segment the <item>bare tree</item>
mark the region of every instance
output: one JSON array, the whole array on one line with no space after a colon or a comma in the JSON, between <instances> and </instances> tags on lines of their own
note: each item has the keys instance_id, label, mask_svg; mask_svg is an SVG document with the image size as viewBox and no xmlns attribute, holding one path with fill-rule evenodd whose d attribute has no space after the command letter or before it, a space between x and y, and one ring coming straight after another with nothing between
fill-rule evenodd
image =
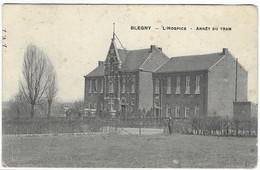
<instances>
[{"instance_id":1,"label":"bare tree","mask_svg":"<svg viewBox=\"0 0 260 170\"><path fill-rule=\"evenodd\" d=\"M15 116L13 116L17 119L20 119L21 115L21 113L25 110L26 106L22 99L21 95L22 94L18 93L10 100L10 112L11 114L15 114Z\"/></svg>"},{"instance_id":2,"label":"bare tree","mask_svg":"<svg viewBox=\"0 0 260 170\"><path fill-rule=\"evenodd\" d=\"M23 99L31 105L31 110L30 115L32 119L34 116L34 111L35 105L40 104L47 97L43 94L45 93L51 79L50 69L48 65L49 64L48 59L46 54L36 46L32 44L31 44L27 46L27 48L25 54L24 53L23 71L22 71L24 79L20 82L20 86L19 86Z\"/></svg>"},{"instance_id":3,"label":"bare tree","mask_svg":"<svg viewBox=\"0 0 260 170\"><path fill-rule=\"evenodd\" d=\"M47 117L50 118L51 112L51 108L53 100L56 96L58 90L56 80L56 72L55 72L53 67L50 63L50 68L49 66L50 70L49 69L50 73L50 81L47 88L46 93L47 100L48 104L48 108Z\"/></svg>"}]
</instances>

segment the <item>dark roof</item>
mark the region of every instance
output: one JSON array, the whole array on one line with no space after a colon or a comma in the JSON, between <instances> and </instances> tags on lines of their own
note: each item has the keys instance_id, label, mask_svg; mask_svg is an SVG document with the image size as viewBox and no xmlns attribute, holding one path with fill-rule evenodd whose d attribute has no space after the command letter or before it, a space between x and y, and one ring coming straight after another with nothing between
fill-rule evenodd
<instances>
[{"instance_id":1,"label":"dark roof","mask_svg":"<svg viewBox=\"0 0 260 170\"><path fill-rule=\"evenodd\" d=\"M97 67L92 71L88 74L87 73L86 77L93 77L100 76L104 76L104 72L105 66L106 65L102 64L101 65Z\"/></svg>"},{"instance_id":2,"label":"dark roof","mask_svg":"<svg viewBox=\"0 0 260 170\"><path fill-rule=\"evenodd\" d=\"M196 55L177 57L173 57L171 58L164 64L155 71L156 73L171 72L181 72L194 71L207 70L224 56L223 53L213 53L211 54L200 55Z\"/></svg>"},{"instance_id":3,"label":"dark roof","mask_svg":"<svg viewBox=\"0 0 260 170\"><path fill-rule=\"evenodd\" d=\"M162 51L156 48L152 54L150 54L150 55L146 60L140 67L139 69L144 71L148 71L153 72L157 69L167 61L169 60L169 57L165 55Z\"/></svg>"},{"instance_id":4,"label":"dark roof","mask_svg":"<svg viewBox=\"0 0 260 170\"><path fill-rule=\"evenodd\" d=\"M122 49L118 49L119 57L123 64L125 60L127 56L127 53L126 55L127 51Z\"/></svg>"},{"instance_id":5,"label":"dark roof","mask_svg":"<svg viewBox=\"0 0 260 170\"><path fill-rule=\"evenodd\" d=\"M140 67L149 56L151 53L148 51L151 49L147 48L149 49L132 50L127 50L126 52L127 56L125 60L126 61L122 63L121 70L136 70L140 68Z\"/></svg>"},{"instance_id":6,"label":"dark roof","mask_svg":"<svg viewBox=\"0 0 260 170\"><path fill-rule=\"evenodd\" d=\"M152 53L149 48L146 49L134 50L128 50L118 49L118 55L122 63L121 68L122 71L126 71L137 70L139 69L145 71L149 71L153 72L154 71L168 60L169 60L169 58L157 48L154 49ZM104 76L104 68L105 68L104 64L100 66L99 66L93 70L93 71L86 75L86 77Z\"/></svg>"}]
</instances>

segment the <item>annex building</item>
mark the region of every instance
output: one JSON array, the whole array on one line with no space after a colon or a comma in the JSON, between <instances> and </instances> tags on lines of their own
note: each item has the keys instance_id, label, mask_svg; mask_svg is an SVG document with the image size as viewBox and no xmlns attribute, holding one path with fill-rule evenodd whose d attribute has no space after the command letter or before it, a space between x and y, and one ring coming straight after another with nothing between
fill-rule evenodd
<instances>
[{"instance_id":1,"label":"annex building","mask_svg":"<svg viewBox=\"0 0 260 170\"><path fill-rule=\"evenodd\" d=\"M113 115L132 117L139 116L140 111L148 112L151 114L142 116L150 116L158 118L169 117L185 117L226 116L233 117L233 102L238 101L242 102L247 101L247 93L248 73L232 54L225 48L219 52L209 54L174 57L169 57L163 53L162 49L153 45L146 49L130 50L121 49L117 48L114 34L106 57L104 61L99 61L97 67L84 77L85 81L84 102L88 111L99 113L106 109L108 114Z\"/></svg>"}]
</instances>

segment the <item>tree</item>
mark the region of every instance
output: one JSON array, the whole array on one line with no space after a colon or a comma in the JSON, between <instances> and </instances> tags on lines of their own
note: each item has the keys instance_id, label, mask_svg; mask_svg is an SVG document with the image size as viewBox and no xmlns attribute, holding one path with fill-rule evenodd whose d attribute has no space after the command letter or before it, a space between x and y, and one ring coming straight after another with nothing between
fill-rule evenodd
<instances>
[{"instance_id":1,"label":"tree","mask_svg":"<svg viewBox=\"0 0 260 170\"><path fill-rule=\"evenodd\" d=\"M51 63L49 65L49 69L50 79L49 83L47 87L46 94L48 104L48 108L47 117L50 118L51 112L51 108L53 100L56 96L58 90L56 80L56 73Z\"/></svg>"},{"instance_id":2,"label":"tree","mask_svg":"<svg viewBox=\"0 0 260 170\"><path fill-rule=\"evenodd\" d=\"M28 107L27 103L24 102L20 93L17 93L10 101L10 105L9 110L10 108L9 114L12 114L8 116L16 119L20 119L20 118L22 115L23 112L24 114L27 110L27 105Z\"/></svg>"},{"instance_id":3,"label":"tree","mask_svg":"<svg viewBox=\"0 0 260 170\"><path fill-rule=\"evenodd\" d=\"M82 115L84 111L84 102L82 100L78 100L74 102L73 101L72 108L73 112L79 117L82 118L83 115Z\"/></svg>"},{"instance_id":4,"label":"tree","mask_svg":"<svg viewBox=\"0 0 260 170\"><path fill-rule=\"evenodd\" d=\"M29 46L28 44L26 51L24 55L23 69L22 71L24 80L20 80L19 86L23 99L31 105L30 117L33 118L34 116L34 111L35 105L40 104L43 102L46 96L43 94L45 93L50 81L52 77L52 74L50 74L51 70L49 66L48 67L49 62L46 54L36 46L34 44L30 44Z\"/></svg>"}]
</instances>

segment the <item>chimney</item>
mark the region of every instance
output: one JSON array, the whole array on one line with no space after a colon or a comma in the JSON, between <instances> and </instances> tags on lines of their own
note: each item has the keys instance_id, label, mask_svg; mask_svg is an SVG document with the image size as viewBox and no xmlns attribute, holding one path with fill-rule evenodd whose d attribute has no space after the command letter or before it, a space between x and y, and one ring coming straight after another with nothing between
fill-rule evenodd
<instances>
[{"instance_id":1,"label":"chimney","mask_svg":"<svg viewBox=\"0 0 260 170\"><path fill-rule=\"evenodd\" d=\"M98 61L98 66L105 64L104 63L104 61Z\"/></svg>"},{"instance_id":2,"label":"chimney","mask_svg":"<svg viewBox=\"0 0 260 170\"><path fill-rule=\"evenodd\" d=\"M228 48L223 48L223 55L227 55L228 53Z\"/></svg>"},{"instance_id":3,"label":"chimney","mask_svg":"<svg viewBox=\"0 0 260 170\"><path fill-rule=\"evenodd\" d=\"M155 45L151 45L150 48L150 52L153 52L155 49L156 48Z\"/></svg>"},{"instance_id":4,"label":"chimney","mask_svg":"<svg viewBox=\"0 0 260 170\"><path fill-rule=\"evenodd\" d=\"M158 47L158 50L162 51L162 48L160 47Z\"/></svg>"}]
</instances>

